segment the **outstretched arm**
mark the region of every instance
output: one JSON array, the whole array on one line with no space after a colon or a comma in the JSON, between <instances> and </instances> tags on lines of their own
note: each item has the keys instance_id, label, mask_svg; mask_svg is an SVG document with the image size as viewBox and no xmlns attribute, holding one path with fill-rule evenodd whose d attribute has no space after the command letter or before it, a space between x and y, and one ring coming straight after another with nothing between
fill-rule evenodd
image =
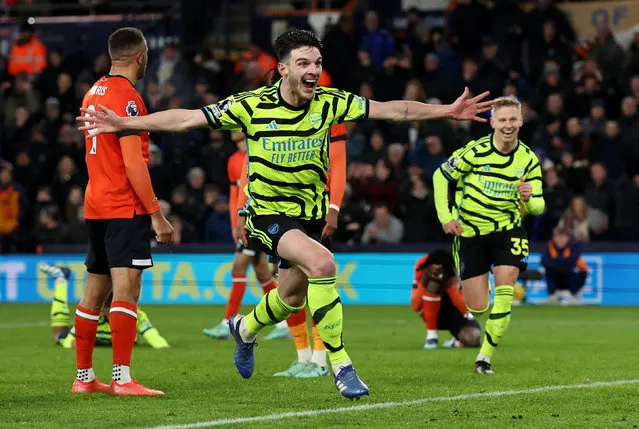
<instances>
[{"instance_id":1,"label":"outstretched arm","mask_svg":"<svg viewBox=\"0 0 639 429\"><path fill-rule=\"evenodd\" d=\"M385 120L396 122L407 122L443 118L448 118L458 120L472 120L485 123L487 119L477 116L491 109L495 101L483 101L489 94L489 92L485 92L471 99L468 87L464 92L453 104L447 105L435 105L412 101L403 101L397 100L385 102L380 102L370 101L369 110L369 119Z\"/></svg>"},{"instance_id":2,"label":"outstretched arm","mask_svg":"<svg viewBox=\"0 0 639 429\"><path fill-rule=\"evenodd\" d=\"M202 110L173 109L159 112L143 116L119 116L113 111L102 105L98 106L99 111L83 108L80 109L84 115L75 119L81 122L84 122L84 126L80 127L79 130L88 130L91 136L107 133L115 133L124 130L134 130L156 132L186 132L192 129L208 127L208 122Z\"/></svg>"}]
</instances>

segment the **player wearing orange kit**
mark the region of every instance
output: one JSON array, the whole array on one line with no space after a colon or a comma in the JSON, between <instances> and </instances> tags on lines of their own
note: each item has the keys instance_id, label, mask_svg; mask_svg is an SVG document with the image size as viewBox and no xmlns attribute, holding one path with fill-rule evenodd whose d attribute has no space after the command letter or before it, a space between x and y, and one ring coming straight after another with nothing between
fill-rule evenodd
<instances>
[{"instance_id":1,"label":"player wearing orange kit","mask_svg":"<svg viewBox=\"0 0 639 429\"><path fill-rule=\"evenodd\" d=\"M411 299L411 306L413 310L419 313L426 326L427 334L424 349L434 349L438 347L438 330L449 330L453 337L444 343L444 347L479 347L481 330L478 323L467 310L463 295L459 287L461 281L456 272L452 254L446 250L438 249L420 258L415 265Z\"/></svg>"},{"instance_id":2,"label":"player wearing orange kit","mask_svg":"<svg viewBox=\"0 0 639 429\"><path fill-rule=\"evenodd\" d=\"M150 228L156 232L158 242L172 243L174 230L162 214L153 189L148 169L149 132L122 131L116 134L101 134L96 136L86 131L86 161L89 179L85 195L85 216L89 239L89 246L86 260L87 278L85 291L75 313L77 376L71 389L75 393L107 392L120 396L163 395L163 392L144 387L131 378L130 369L131 357L136 338L137 308L142 271L153 266L150 245ZM143 99L134 88L136 81L144 76L148 57L148 48L142 32L134 28L120 28L109 37L108 47L112 65L110 72L95 83L83 98L82 107L90 109L102 105L124 116L147 115ZM99 382L94 373L92 357L101 310L111 289L113 294L109 315L112 337L113 365L111 386Z\"/></svg>"},{"instance_id":3,"label":"player wearing orange kit","mask_svg":"<svg viewBox=\"0 0 639 429\"><path fill-rule=\"evenodd\" d=\"M203 333L210 338L219 339L227 339L230 334L228 324L229 317L237 313L246 290L248 265L253 265L256 276L265 294L277 287L268 263L265 252L261 251L259 245L252 240L245 241L235 232L238 221L237 203L241 188L240 184L242 176L243 167L247 162L248 158L245 135L240 132L231 132L231 139L237 146L237 150L228 160L227 169L230 186L230 198L229 205L231 224L234 240L236 244L236 250L232 267L232 286L224 318L219 324L211 328L203 329ZM291 338L286 321L278 323L268 338L272 339L283 338ZM243 199L242 208L247 200Z\"/></svg>"}]
</instances>

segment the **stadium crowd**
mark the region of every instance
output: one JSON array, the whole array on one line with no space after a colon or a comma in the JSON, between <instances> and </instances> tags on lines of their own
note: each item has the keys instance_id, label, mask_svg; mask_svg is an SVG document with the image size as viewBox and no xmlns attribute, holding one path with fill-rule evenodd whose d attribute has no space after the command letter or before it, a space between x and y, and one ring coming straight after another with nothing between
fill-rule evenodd
<instances>
[{"instance_id":1,"label":"stadium crowd","mask_svg":"<svg viewBox=\"0 0 639 429\"><path fill-rule=\"evenodd\" d=\"M405 99L448 104L467 86L476 94L489 89L493 96L514 95L523 102L525 121L519 137L536 152L542 162L547 210L542 217L525 219L531 241L548 240L558 223L577 240L639 240L639 122L637 113L639 98L639 32L626 50L620 46L607 26L601 23L591 42L579 43L565 14L547 0L539 0L533 9L524 13L515 1L459 0L447 17L445 29L429 28L416 9L407 12L402 26L383 26L376 12L367 12L360 22L345 14L323 36L325 80L331 85L377 100ZM107 54L101 54L85 70L69 66L60 51L46 48L37 38L37 29L25 23L11 52L34 48L42 62L23 64L13 56L1 62L3 129L0 171L0 248L3 252L32 251L46 244L85 244L87 237L83 222L83 191L87 181L84 140L74 121L84 92L110 68ZM432 173L458 147L491 131L488 124L436 120L409 124L390 124L371 121L348 125L348 183L335 239L346 244L445 241L435 210L431 182ZM235 149L227 133L198 130L185 135L153 133L149 166L154 188L181 242L231 243L226 162ZM267 46L253 45L231 68L215 58L208 44L191 56L170 42L151 60L141 89L149 112L172 108L200 108L232 93L261 86L276 63Z\"/></svg>"}]
</instances>

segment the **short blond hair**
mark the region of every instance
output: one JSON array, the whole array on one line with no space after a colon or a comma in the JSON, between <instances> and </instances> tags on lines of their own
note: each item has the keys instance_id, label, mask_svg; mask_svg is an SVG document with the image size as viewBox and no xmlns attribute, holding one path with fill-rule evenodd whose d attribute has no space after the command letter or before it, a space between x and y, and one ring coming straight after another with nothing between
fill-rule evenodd
<instances>
[{"instance_id":1,"label":"short blond hair","mask_svg":"<svg viewBox=\"0 0 639 429\"><path fill-rule=\"evenodd\" d=\"M502 96L494 100L494 104L492 109L493 113L499 109L503 107L517 107L521 113L522 107L521 102L517 98L513 96Z\"/></svg>"}]
</instances>

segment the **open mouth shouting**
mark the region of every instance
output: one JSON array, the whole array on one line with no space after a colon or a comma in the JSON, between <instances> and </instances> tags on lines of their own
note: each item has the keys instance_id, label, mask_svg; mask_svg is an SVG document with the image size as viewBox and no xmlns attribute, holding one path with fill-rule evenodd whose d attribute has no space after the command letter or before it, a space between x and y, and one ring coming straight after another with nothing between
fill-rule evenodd
<instances>
[{"instance_id":1,"label":"open mouth shouting","mask_svg":"<svg viewBox=\"0 0 639 429\"><path fill-rule=\"evenodd\" d=\"M514 128L505 128L501 130L504 137L508 139L512 138L515 134L516 129Z\"/></svg>"},{"instance_id":2,"label":"open mouth shouting","mask_svg":"<svg viewBox=\"0 0 639 429\"><path fill-rule=\"evenodd\" d=\"M310 91L314 90L317 84L318 79L313 78L313 79L308 78L306 79L302 79L301 82L302 87L307 90Z\"/></svg>"}]
</instances>

